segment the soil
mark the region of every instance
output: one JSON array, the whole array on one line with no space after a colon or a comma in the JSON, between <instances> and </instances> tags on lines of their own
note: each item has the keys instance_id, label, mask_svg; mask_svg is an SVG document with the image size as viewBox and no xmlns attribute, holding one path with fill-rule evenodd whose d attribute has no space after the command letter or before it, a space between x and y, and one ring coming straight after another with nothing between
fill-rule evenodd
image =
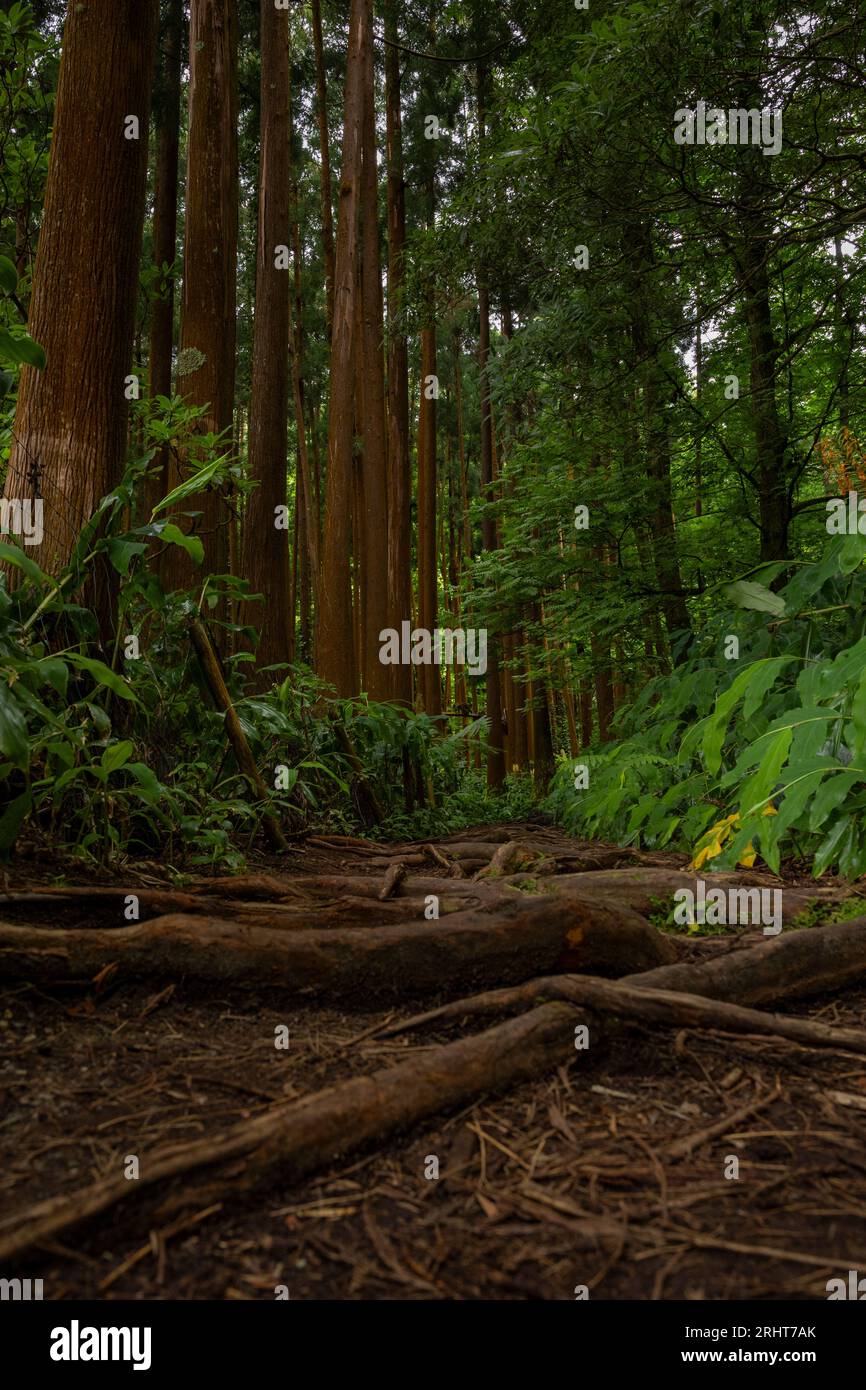
<instances>
[{"instance_id":1,"label":"soil","mask_svg":"<svg viewBox=\"0 0 866 1390\"><path fill-rule=\"evenodd\" d=\"M866 1267L866 1060L776 1040L654 1028L613 1020L599 1045L550 1076L443 1116L297 1186L274 1182L265 1193L170 1211L184 1180L136 1195L86 1227L37 1249L18 1273L43 1278L45 1299L274 1299L277 1289L295 1299L573 1299L582 1285L593 1299L827 1299L826 1281ZM77 1189L137 1158L143 1172L156 1145L214 1134L277 1103L294 1100L485 1026L483 1021L443 1025L388 1039L370 1036L377 1027L417 1012L416 1000L397 1010L345 1010L282 1002L278 990L207 989L189 979L120 984L109 977L103 987L0 986L0 1222L38 1200ZM247 871L285 875L384 873L364 849L305 842L278 859L263 856ZM865 987L788 1009L833 1024L861 1026ZM501 842L511 838L553 854L562 837L537 825L482 827L449 839ZM58 865L39 861L10 870L5 887L15 890L56 881ZM167 886L165 866L125 865L123 883ZM63 926L104 925L105 908L63 907ZM26 918L58 926L58 909ZM274 1046L279 1026L289 1027L289 1048ZM447 868L431 863L424 874L444 877ZM652 858L681 868L681 855Z\"/></svg>"}]
</instances>

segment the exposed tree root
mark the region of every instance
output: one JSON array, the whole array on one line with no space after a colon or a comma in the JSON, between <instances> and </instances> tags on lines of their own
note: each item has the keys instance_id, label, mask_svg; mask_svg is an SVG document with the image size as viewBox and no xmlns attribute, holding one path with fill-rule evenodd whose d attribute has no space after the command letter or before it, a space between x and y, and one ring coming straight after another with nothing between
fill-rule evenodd
<instances>
[{"instance_id":1,"label":"exposed tree root","mask_svg":"<svg viewBox=\"0 0 866 1390\"><path fill-rule=\"evenodd\" d=\"M209 1199L216 1190L239 1195L265 1179L295 1182L371 1142L379 1142L431 1115L540 1075L574 1055L573 1028L574 1008L553 1002L521 1018L508 1021L484 1033L430 1050L397 1066L346 1082L291 1105L273 1108L215 1137L164 1147L144 1158L139 1179L131 1182L122 1176L104 1178L76 1192L38 1203L0 1225L0 1264L20 1255L33 1245L52 1238L153 1186L183 1174L230 1165L208 1185Z\"/></svg>"},{"instance_id":2,"label":"exposed tree root","mask_svg":"<svg viewBox=\"0 0 866 1390\"><path fill-rule=\"evenodd\" d=\"M587 1055L574 1049L574 1027L585 1015L572 1004L556 1000L469 1038L427 1050L396 1067L354 1079L293 1104L274 1107L216 1137L164 1147L146 1156L138 1182L111 1176L74 1193L40 1202L2 1224L0 1262L6 1261L153 1186L188 1173L196 1175L168 1205L202 1200L202 1179L207 1199L246 1192L268 1179L295 1182L363 1146L379 1142L437 1112L540 1075L551 1068ZM670 983L711 1000L734 999L745 1005L771 997L795 997L846 984L866 974L866 917L845 924L790 935L707 965L661 967L631 978L624 986L584 980L536 980L509 994L511 1002L536 998L540 990L570 991L577 1002L654 1022L775 1033L809 1045L832 1045L864 1052L863 1036L850 1030L835 1030L797 1020L777 1020L667 992ZM448 1007L450 1015L482 1011L492 999L502 1009L502 991L484 1005L469 999ZM444 1018L441 1009L425 1018Z\"/></svg>"},{"instance_id":3,"label":"exposed tree root","mask_svg":"<svg viewBox=\"0 0 866 1390\"><path fill-rule=\"evenodd\" d=\"M603 1013L668 1027L688 1027L743 1034L775 1037L805 1046L866 1055L866 1031L836 1027L809 1020L787 1017L731 1003L705 999L696 995L570 975L548 977L503 990L491 991L450 1003L381 1029L374 1036L388 1037L419 1029L432 1023L481 1016L499 1016L549 1000L557 999Z\"/></svg>"},{"instance_id":4,"label":"exposed tree root","mask_svg":"<svg viewBox=\"0 0 866 1390\"><path fill-rule=\"evenodd\" d=\"M92 929L52 930L39 927L0 925L0 978L45 982L91 979L109 964L116 964L118 977L189 976L201 980L276 986L303 997L387 1000L440 991L453 992L492 983L512 983L535 975L539 969L620 975L675 961L675 946L637 914L566 898L542 900L515 897L491 913L471 910L452 914L439 921L406 922L372 928L285 930L235 921L174 914L114 930Z\"/></svg>"}]
</instances>

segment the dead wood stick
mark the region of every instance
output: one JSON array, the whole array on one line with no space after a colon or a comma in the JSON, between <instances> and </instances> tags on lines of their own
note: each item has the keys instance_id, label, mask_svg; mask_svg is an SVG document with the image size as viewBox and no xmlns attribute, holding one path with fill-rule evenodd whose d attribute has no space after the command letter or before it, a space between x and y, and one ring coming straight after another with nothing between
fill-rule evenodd
<instances>
[{"instance_id":1,"label":"dead wood stick","mask_svg":"<svg viewBox=\"0 0 866 1390\"><path fill-rule=\"evenodd\" d=\"M866 1031L828 1025L712 1000L688 993L630 987L621 983L570 975L543 978L507 989L490 991L452 1002L380 1030L375 1036L386 1037L416 1030L433 1022L443 1022L465 1017L498 1016L545 1000L558 999L620 1016L668 1027L682 1027L781 1038L807 1047L826 1048L866 1055Z\"/></svg>"},{"instance_id":2,"label":"dead wood stick","mask_svg":"<svg viewBox=\"0 0 866 1390\"><path fill-rule=\"evenodd\" d=\"M574 1056L573 1008L554 1002L473 1037L427 1051L396 1066L348 1081L296 1103L274 1107L218 1135L159 1148L145 1158L138 1181L133 1184L120 1174L106 1177L80 1190L37 1203L0 1224L0 1263L10 1261L37 1243L49 1240L147 1189L178 1176L231 1164L229 1173L218 1173L206 1189L209 1201L216 1195L244 1192L279 1173L281 1181L295 1182L373 1141L379 1142L431 1115L541 1075ZM239 1175L234 1160L244 1159Z\"/></svg>"},{"instance_id":3,"label":"dead wood stick","mask_svg":"<svg viewBox=\"0 0 866 1390\"><path fill-rule=\"evenodd\" d=\"M383 884L378 896L379 901L384 901L391 897L406 873L406 865L402 862L398 861L391 864L386 872Z\"/></svg>"},{"instance_id":4,"label":"dead wood stick","mask_svg":"<svg viewBox=\"0 0 866 1390\"><path fill-rule=\"evenodd\" d=\"M684 1136L665 1146L664 1155L669 1158L676 1159L689 1157L694 1151L714 1139L731 1132L745 1120L767 1108L778 1098L782 1091L781 1080L777 1076L773 1089L754 1096L739 1107L699 1130Z\"/></svg>"},{"instance_id":5,"label":"dead wood stick","mask_svg":"<svg viewBox=\"0 0 866 1390\"><path fill-rule=\"evenodd\" d=\"M432 843L428 843L423 846L425 852L437 863L446 870L450 870L455 861L449 858Z\"/></svg>"},{"instance_id":6,"label":"dead wood stick","mask_svg":"<svg viewBox=\"0 0 866 1390\"><path fill-rule=\"evenodd\" d=\"M201 666L202 672L215 705L223 713L225 729L239 768L256 798L268 805L270 794L259 772L227 689L219 662L203 623L197 618L193 618L189 626L190 636ZM288 845L277 819L266 810L262 815L262 825L268 840L275 849L286 850Z\"/></svg>"}]
</instances>

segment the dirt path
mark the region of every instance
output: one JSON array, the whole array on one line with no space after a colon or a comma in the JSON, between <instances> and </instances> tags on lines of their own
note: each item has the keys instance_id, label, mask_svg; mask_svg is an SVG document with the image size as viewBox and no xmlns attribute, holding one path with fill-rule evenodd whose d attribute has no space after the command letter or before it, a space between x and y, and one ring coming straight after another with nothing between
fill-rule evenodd
<instances>
[{"instance_id":1,"label":"dirt path","mask_svg":"<svg viewBox=\"0 0 866 1390\"><path fill-rule=\"evenodd\" d=\"M191 1206L184 1177L148 1190L82 1228L40 1246L13 1271L43 1277L46 1297L270 1299L284 1285L292 1298L570 1298L584 1285L592 1298L825 1299L827 1279L866 1266L866 1071L863 1058L808 1050L782 1040L654 1028L613 1020L579 1067L556 1067L546 1076L423 1122L406 1134L298 1183L275 1174L266 1189L246 1197L198 1186ZM418 1004L304 1002L275 987L239 988L180 977L156 980L121 979L109 972L94 986L13 982L0 987L0 1223L37 1201L117 1175L134 1155L144 1177L151 1154L168 1143L201 1139L352 1077L368 1075L466 1034L457 1022L395 1037L373 1037L376 1029L417 1012ZM642 865L611 847L579 845L542 826L492 826L439 840L431 853L419 846L375 848L310 842L254 871L305 882L303 901L313 898L312 880L360 879L385 887L389 862L421 858L381 906L383 922L402 894L414 900L412 876L465 886L473 867L472 846L482 870L499 847L513 840L529 852L528 866L512 859L502 876L534 880L526 897L552 893L542 882L574 873L619 874L624 899L635 893L635 870L682 872L682 856L647 856ZM40 875L9 875L3 921L70 927L104 926L119 905L99 900L39 906L12 899ZM866 987L786 1007L785 1012L852 1027L862 1024ZM753 934L741 929L706 942L676 938L680 957L697 960L742 946ZM124 877L131 890L167 887L160 865L137 865ZM325 919L349 911L340 892L322 887L314 901ZM274 1046L280 1028L288 1028L288 1048Z\"/></svg>"}]
</instances>

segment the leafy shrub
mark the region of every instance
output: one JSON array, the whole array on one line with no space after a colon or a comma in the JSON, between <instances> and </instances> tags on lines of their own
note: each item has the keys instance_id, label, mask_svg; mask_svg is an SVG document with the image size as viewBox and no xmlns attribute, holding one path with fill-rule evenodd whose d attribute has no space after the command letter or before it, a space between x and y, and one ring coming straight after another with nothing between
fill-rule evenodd
<instances>
[{"instance_id":1,"label":"leafy shrub","mask_svg":"<svg viewBox=\"0 0 866 1390\"><path fill-rule=\"evenodd\" d=\"M618 739L584 756L589 772L588 790L575 791L572 760L562 759L552 784L548 807L571 832L611 838L621 843L694 850L711 825L731 816L730 831L710 857L717 868L734 868L755 842L767 865L778 871L783 852L812 858L815 877L833 867L849 878L866 872L866 642L863 611L865 537L833 537L818 560L800 565L778 593L757 582L728 585L725 603L696 644L689 658L671 673L649 682L636 702L618 718ZM727 636L738 636L739 659L725 659ZM785 566L766 567L759 577L772 581Z\"/></svg>"}]
</instances>

